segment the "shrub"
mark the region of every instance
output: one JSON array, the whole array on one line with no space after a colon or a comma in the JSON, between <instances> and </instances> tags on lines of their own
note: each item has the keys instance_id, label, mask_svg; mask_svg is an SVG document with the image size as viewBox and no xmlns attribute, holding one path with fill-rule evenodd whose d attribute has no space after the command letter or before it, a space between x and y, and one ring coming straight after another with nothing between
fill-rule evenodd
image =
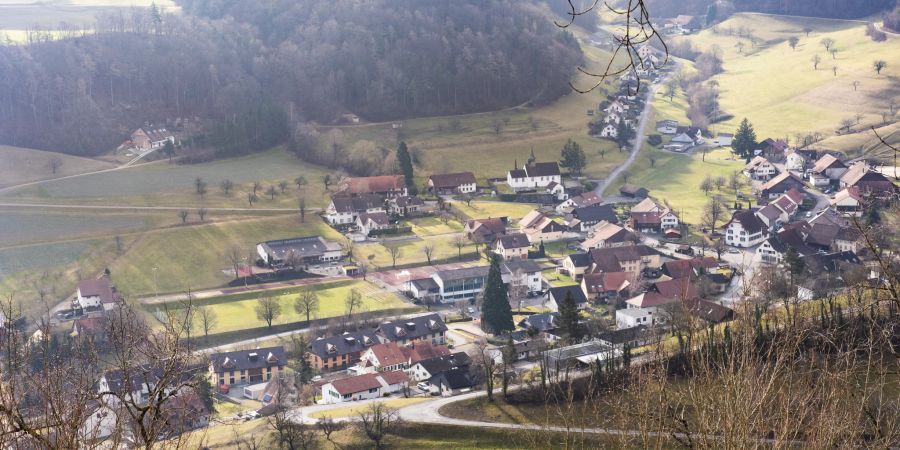
<instances>
[{"instance_id":1,"label":"shrub","mask_svg":"<svg viewBox=\"0 0 900 450\"><path fill-rule=\"evenodd\" d=\"M650 135L649 135L647 140L649 144L654 146L658 146L663 143L662 142L662 137L658 134L652 134Z\"/></svg>"}]
</instances>

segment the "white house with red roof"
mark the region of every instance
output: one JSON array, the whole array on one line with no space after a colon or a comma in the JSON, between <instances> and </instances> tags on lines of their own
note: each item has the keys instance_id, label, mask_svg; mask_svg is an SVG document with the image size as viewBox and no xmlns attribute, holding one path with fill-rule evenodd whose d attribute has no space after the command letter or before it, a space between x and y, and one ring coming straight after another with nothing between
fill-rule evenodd
<instances>
[{"instance_id":1,"label":"white house with red roof","mask_svg":"<svg viewBox=\"0 0 900 450\"><path fill-rule=\"evenodd\" d=\"M844 215L858 217L862 215L862 207L864 199L857 186L850 186L836 193L830 203L837 211Z\"/></svg>"},{"instance_id":2,"label":"white house with red roof","mask_svg":"<svg viewBox=\"0 0 900 450\"><path fill-rule=\"evenodd\" d=\"M79 282L76 289L76 297L72 305L84 309L97 309L110 310L114 308L119 304L121 300L106 276L101 278L92 280L84 280Z\"/></svg>"},{"instance_id":3,"label":"white house with red roof","mask_svg":"<svg viewBox=\"0 0 900 450\"><path fill-rule=\"evenodd\" d=\"M375 373L367 373L335 380L322 385L322 401L327 404L380 398L388 394L400 392L408 386L409 377L401 370L387 372Z\"/></svg>"}]
</instances>

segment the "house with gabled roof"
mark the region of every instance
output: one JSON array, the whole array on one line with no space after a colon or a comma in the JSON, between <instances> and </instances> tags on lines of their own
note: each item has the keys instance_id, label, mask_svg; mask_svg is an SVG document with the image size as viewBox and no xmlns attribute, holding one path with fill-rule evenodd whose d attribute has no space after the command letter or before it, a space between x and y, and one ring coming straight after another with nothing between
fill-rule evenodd
<instances>
[{"instance_id":1,"label":"house with gabled roof","mask_svg":"<svg viewBox=\"0 0 900 450\"><path fill-rule=\"evenodd\" d=\"M333 380L322 385L322 400L327 404L355 401L379 398L394 393L399 392L408 387L409 379L405 372L401 370L377 373L370 373Z\"/></svg>"},{"instance_id":2,"label":"house with gabled roof","mask_svg":"<svg viewBox=\"0 0 900 450\"><path fill-rule=\"evenodd\" d=\"M830 203L836 210L842 214L849 216L854 216L858 217L862 215L863 211L863 205L865 200L858 187L854 186L850 186L836 193Z\"/></svg>"},{"instance_id":3,"label":"house with gabled roof","mask_svg":"<svg viewBox=\"0 0 900 450\"><path fill-rule=\"evenodd\" d=\"M141 152L164 147L167 142L176 143L174 134L165 128L142 127L135 130L130 136L130 140L135 149Z\"/></svg>"},{"instance_id":4,"label":"house with gabled roof","mask_svg":"<svg viewBox=\"0 0 900 450\"><path fill-rule=\"evenodd\" d=\"M775 205L771 203L755 211L757 216L766 226L769 232L773 232L781 227L785 222L786 224L789 218L787 214Z\"/></svg>"},{"instance_id":5,"label":"house with gabled roof","mask_svg":"<svg viewBox=\"0 0 900 450\"><path fill-rule=\"evenodd\" d=\"M391 227L390 219L384 211L378 211L380 212L366 213L362 213L357 216L356 225L357 230L365 236L369 236L374 231L387 229Z\"/></svg>"},{"instance_id":6,"label":"house with gabled roof","mask_svg":"<svg viewBox=\"0 0 900 450\"><path fill-rule=\"evenodd\" d=\"M856 187L859 193L865 196L870 196L879 198L892 196L897 191L897 187L885 176L880 172L871 170L865 162L858 162L850 167L840 178L840 188Z\"/></svg>"},{"instance_id":7,"label":"house with gabled roof","mask_svg":"<svg viewBox=\"0 0 900 450\"><path fill-rule=\"evenodd\" d=\"M594 204L594 205L585 206L574 208L569 215L566 216L567 223L570 228L584 232L592 231L600 222L614 223L618 223L618 218L614 209L611 205Z\"/></svg>"},{"instance_id":8,"label":"house with gabled roof","mask_svg":"<svg viewBox=\"0 0 900 450\"><path fill-rule=\"evenodd\" d=\"M689 278L697 278L703 273L708 272L718 267L718 263L714 257L695 257L690 259L669 261L662 264L662 273L674 279Z\"/></svg>"},{"instance_id":9,"label":"house with gabled roof","mask_svg":"<svg viewBox=\"0 0 900 450\"><path fill-rule=\"evenodd\" d=\"M768 138L756 144L757 146L753 153L756 155L762 156L771 161L783 161L790 146L784 140Z\"/></svg>"},{"instance_id":10,"label":"house with gabled roof","mask_svg":"<svg viewBox=\"0 0 900 450\"><path fill-rule=\"evenodd\" d=\"M762 198L775 198L783 194L792 189L795 189L801 192L805 187L804 182L797 176L790 172L783 172L760 186L758 190L758 195Z\"/></svg>"},{"instance_id":11,"label":"house with gabled roof","mask_svg":"<svg viewBox=\"0 0 900 450\"><path fill-rule=\"evenodd\" d=\"M391 342L373 345L362 352L358 365L351 370L356 373L375 372L382 372L398 370L406 370L420 361L433 358L450 356L451 352L445 345L434 345L428 341L419 341L405 345L401 345L396 342Z\"/></svg>"},{"instance_id":12,"label":"house with gabled roof","mask_svg":"<svg viewBox=\"0 0 900 450\"><path fill-rule=\"evenodd\" d=\"M503 217L478 219L473 219L466 221L463 231L469 239L476 242L487 243L493 242L499 236L507 233L508 217Z\"/></svg>"},{"instance_id":13,"label":"house with gabled roof","mask_svg":"<svg viewBox=\"0 0 900 450\"><path fill-rule=\"evenodd\" d=\"M805 156L801 153L797 151L792 151L785 157L785 169L791 171L803 172L806 167L807 161Z\"/></svg>"},{"instance_id":14,"label":"house with gabled roof","mask_svg":"<svg viewBox=\"0 0 900 450\"><path fill-rule=\"evenodd\" d=\"M815 253L819 250L809 246L806 242L806 235L800 227L793 227L784 229L773 235L760 245L757 251L761 261L765 263L776 264L783 262L785 255L789 249L793 249L801 256Z\"/></svg>"},{"instance_id":15,"label":"house with gabled roof","mask_svg":"<svg viewBox=\"0 0 900 450\"><path fill-rule=\"evenodd\" d=\"M581 288L581 285L570 285L564 286L551 287L547 292L547 307L554 311L559 311L559 305L561 305L566 296L571 295L578 308L582 309L588 306L588 300Z\"/></svg>"},{"instance_id":16,"label":"house with gabled roof","mask_svg":"<svg viewBox=\"0 0 900 450\"><path fill-rule=\"evenodd\" d=\"M725 241L727 245L738 247L751 247L762 243L766 237L768 228L764 222L751 210L741 210L734 213L730 221L725 224Z\"/></svg>"},{"instance_id":17,"label":"house with gabled roof","mask_svg":"<svg viewBox=\"0 0 900 450\"><path fill-rule=\"evenodd\" d=\"M586 297L591 300L602 300L616 297L623 293L627 292L632 285L634 275L628 272L599 272L597 273L585 274L580 285L583 292Z\"/></svg>"},{"instance_id":18,"label":"house with gabled roof","mask_svg":"<svg viewBox=\"0 0 900 450\"><path fill-rule=\"evenodd\" d=\"M494 253L500 255L503 259L508 260L516 258L521 259L528 259L528 252L531 247L531 243L527 235L523 233L512 233L505 235L499 236L494 245Z\"/></svg>"},{"instance_id":19,"label":"house with gabled roof","mask_svg":"<svg viewBox=\"0 0 900 450\"><path fill-rule=\"evenodd\" d=\"M429 313L412 317L399 319L383 323L377 328L376 333L381 342L396 342L403 345L421 341L427 341L437 345L443 345L446 341L445 335L448 329L439 314L433 313Z\"/></svg>"},{"instance_id":20,"label":"house with gabled roof","mask_svg":"<svg viewBox=\"0 0 900 450\"><path fill-rule=\"evenodd\" d=\"M754 180L767 181L778 174L778 168L763 156L756 156L743 168L743 173L750 178Z\"/></svg>"},{"instance_id":21,"label":"house with gabled roof","mask_svg":"<svg viewBox=\"0 0 900 450\"><path fill-rule=\"evenodd\" d=\"M428 187L429 191L439 194L453 194L458 193L463 194L474 193L477 189L475 175L471 172L461 172L457 173L435 174L430 176L428 180Z\"/></svg>"},{"instance_id":22,"label":"house with gabled roof","mask_svg":"<svg viewBox=\"0 0 900 450\"><path fill-rule=\"evenodd\" d=\"M557 205L556 210L559 213L569 212L574 209L597 205L601 203L602 201L601 197L593 191L589 192L586 192L569 198Z\"/></svg>"},{"instance_id":23,"label":"house with gabled roof","mask_svg":"<svg viewBox=\"0 0 900 450\"><path fill-rule=\"evenodd\" d=\"M604 221L598 224L594 229L589 237L579 244L580 249L587 251L594 248L614 247L618 246L633 245L640 241L633 232L615 224L609 223Z\"/></svg>"},{"instance_id":24,"label":"house with gabled roof","mask_svg":"<svg viewBox=\"0 0 900 450\"><path fill-rule=\"evenodd\" d=\"M507 177L507 182L510 187L515 190L522 190L540 188L545 188L552 182L560 184L562 181L559 165L556 161L548 162L537 162L533 160L533 152L532 157L521 169L516 168L508 172Z\"/></svg>"},{"instance_id":25,"label":"house with gabled roof","mask_svg":"<svg viewBox=\"0 0 900 450\"><path fill-rule=\"evenodd\" d=\"M620 187L619 191L624 197L631 198L645 198L649 196L649 191L645 188L631 184L626 184Z\"/></svg>"},{"instance_id":26,"label":"house with gabled roof","mask_svg":"<svg viewBox=\"0 0 900 450\"><path fill-rule=\"evenodd\" d=\"M78 283L76 289L76 295L73 301L73 307L89 310L100 309L107 311L113 309L122 303L122 299L111 283L108 277L104 276L97 279L87 280L83 280Z\"/></svg>"},{"instance_id":27,"label":"house with gabled roof","mask_svg":"<svg viewBox=\"0 0 900 450\"><path fill-rule=\"evenodd\" d=\"M833 180L835 181L840 179L843 174L849 169L841 160L830 154L823 154L815 163L810 172L812 174L818 175L830 181ZM811 177L810 181L813 181Z\"/></svg>"},{"instance_id":28,"label":"house with gabled roof","mask_svg":"<svg viewBox=\"0 0 900 450\"><path fill-rule=\"evenodd\" d=\"M291 265L317 264L323 262L336 261L342 258L342 249L339 243L325 239L320 236L307 236L301 237L268 241L257 244L256 249L260 259L269 267L276 268Z\"/></svg>"},{"instance_id":29,"label":"house with gabled roof","mask_svg":"<svg viewBox=\"0 0 900 450\"><path fill-rule=\"evenodd\" d=\"M522 231L528 238L531 243L560 241L568 230L567 226L557 222L538 210L532 210L520 220L519 225Z\"/></svg>"},{"instance_id":30,"label":"house with gabled roof","mask_svg":"<svg viewBox=\"0 0 900 450\"><path fill-rule=\"evenodd\" d=\"M408 195L406 181L404 175L381 175L383 176L360 177L352 177L344 179L338 188L340 194L352 196L374 194L389 198Z\"/></svg>"},{"instance_id":31,"label":"house with gabled roof","mask_svg":"<svg viewBox=\"0 0 900 450\"><path fill-rule=\"evenodd\" d=\"M209 371L211 380L218 386L230 386L262 383L281 376L287 363L287 356L283 346L278 346L244 350L214 353L209 356Z\"/></svg>"},{"instance_id":32,"label":"house with gabled roof","mask_svg":"<svg viewBox=\"0 0 900 450\"><path fill-rule=\"evenodd\" d=\"M325 219L332 225L347 225L355 223L359 214L364 213L372 213L385 211L384 205L385 201L384 197L376 194L362 194L351 197L342 195L336 195L332 196L330 204L325 210Z\"/></svg>"},{"instance_id":33,"label":"house with gabled roof","mask_svg":"<svg viewBox=\"0 0 900 450\"><path fill-rule=\"evenodd\" d=\"M359 361L361 353L366 349L380 342L377 337L375 331L368 331L348 332L326 338L318 338L308 344L307 358L314 369L321 371L340 369L345 369L355 364Z\"/></svg>"},{"instance_id":34,"label":"house with gabled roof","mask_svg":"<svg viewBox=\"0 0 900 450\"><path fill-rule=\"evenodd\" d=\"M642 272L644 268L651 267L655 268L660 267L660 253L645 245L633 245L629 246L591 249L589 253L592 264L584 273L609 272L628 272L636 275Z\"/></svg>"}]
</instances>

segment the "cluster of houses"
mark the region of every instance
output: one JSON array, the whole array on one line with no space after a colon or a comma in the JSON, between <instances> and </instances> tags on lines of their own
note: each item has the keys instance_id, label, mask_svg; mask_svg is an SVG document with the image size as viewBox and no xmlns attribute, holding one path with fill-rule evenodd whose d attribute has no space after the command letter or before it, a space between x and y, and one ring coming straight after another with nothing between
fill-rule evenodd
<instances>
[{"instance_id":1,"label":"cluster of houses","mask_svg":"<svg viewBox=\"0 0 900 450\"><path fill-rule=\"evenodd\" d=\"M375 329L341 334L317 339L310 343L307 356L311 365L319 371L346 371L349 376L331 380L321 385L322 403L336 403L378 398L397 393L410 393L410 383L417 383L418 390L437 395L448 396L471 390L476 385L469 370L470 360L465 352L452 352L446 345L446 326L438 314L431 313L382 323Z\"/></svg>"}]
</instances>

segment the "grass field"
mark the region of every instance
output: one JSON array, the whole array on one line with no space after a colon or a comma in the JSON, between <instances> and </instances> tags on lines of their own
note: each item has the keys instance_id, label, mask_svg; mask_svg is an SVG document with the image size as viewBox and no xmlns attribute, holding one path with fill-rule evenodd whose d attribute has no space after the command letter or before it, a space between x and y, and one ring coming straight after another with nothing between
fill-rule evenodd
<instances>
[{"instance_id":1,"label":"grass field","mask_svg":"<svg viewBox=\"0 0 900 450\"><path fill-rule=\"evenodd\" d=\"M253 181L263 183L254 206L262 208L271 207L296 208L299 197L304 196L309 207L321 207L327 204L327 196L320 178L327 172L320 167L303 162L279 148L248 156L221 160L193 165L172 165L164 161L122 170L84 176L51 182L6 193L3 198L10 201L99 205L107 204L137 206L248 207L246 193L252 190ZM277 185L281 180L290 183L284 194L278 192L273 200L265 192L269 186ZM206 181L208 193L202 198L196 193L195 180L199 177ZM231 180L235 185L231 194L226 196L219 187L225 179ZM297 176L305 176L307 183L301 190L293 183Z\"/></svg>"},{"instance_id":2,"label":"grass field","mask_svg":"<svg viewBox=\"0 0 900 450\"><path fill-rule=\"evenodd\" d=\"M98 160L72 156L56 153L24 148L0 145L0 188L17 184L99 170L110 168L114 165ZM61 162L56 175L53 174L49 165L52 158L58 158Z\"/></svg>"},{"instance_id":3,"label":"grass field","mask_svg":"<svg viewBox=\"0 0 900 450\"><path fill-rule=\"evenodd\" d=\"M157 289L160 293L184 291L189 288L198 289L223 285L232 278L221 271L228 268L229 264L224 255L228 249L235 246L241 248L246 253L255 252L255 243L269 240L310 235L322 235L333 240L340 237L338 233L326 225L316 216L308 215L305 225L300 223L298 217L293 215L243 220L171 229L163 232L152 231L137 237L125 253L109 266L114 280L122 291L132 295L144 295L154 293Z\"/></svg>"},{"instance_id":4,"label":"grass field","mask_svg":"<svg viewBox=\"0 0 900 450\"><path fill-rule=\"evenodd\" d=\"M470 206L462 202L453 202L452 207L460 212L468 219L472 219L494 217L509 217L511 225L515 221L522 218L529 212L535 208L535 205L521 203L501 202L473 201Z\"/></svg>"},{"instance_id":5,"label":"grass field","mask_svg":"<svg viewBox=\"0 0 900 450\"><path fill-rule=\"evenodd\" d=\"M723 129L734 130L743 117L749 118L756 128L758 137L794 138L795 134L818 131L828 136L834 134L841 120L862 114L860 128L882 123L880 113L900 97L900 84L896 75L900 62L900 39L890 36L886 42L874 42L864 34L865 25L861 22L747 14L738 14L718 25L718 29L747 27L760 41L754 48L748 40L708 30L684 38L700 49L717 45L724 56L725 72L713 78L720 86L722 111L735 117L722 124ZM838 51L833 59L820 42L824 38L832 39ZM881 59L888 63L880 76L873 70L873 61ZM789 47L786 40L795 36L800 39L795 51ZM813 69L812 59L816 54L823 60L817 71ZM745 43L744 51L740 53L735 46L739 40ZM808 36L801 30L808 26L814 30ZM852 85L854 81L861 83L855 91ZM837 76L832 71L832 66L837 66Z\"/></svg>"},{"instance_id":6,"label":"grass field","mask_svg":"<svg viewBox=\"0 0 900 450\"><path fill-rule=\"evenodd\" d=\"M397 258L396 265L403 265L415 263L424 264L428 261L424 250L426 246L433 246L432 260L457 258L460 252L454 243L454 236L437 236L398 241L386 244L376 243L358 246L353 250L358 258L365 259L376 268L390 268L393 264L388 248L384 245L394 245L398 247L400 252ZM475 246L470 241L466 240L461 252L463 256L475 252Z\"/></svg>"},{"instance_id":7,"label":"grass field","mask_svg":"<svg viewBox=\"0 0 900 450\"><path fill-rule=\"evenodd\" d=\"M419 236L424 236L459 232L463 230L463 226L459 221L453 220L449 220L446 224L436 217L424 217L411 220L408 222L412 228L413 233Z\"/></svg>"},{"instance_id":8,"label":"grass field","mask_svg":"<svg viewBox=\"0 0 900 450\"><path fill-rule=\"evenodd\" d=\"M292 288L261 293L238 294L195 301L199 305L210 305L216 312L219 323L209 332L218 333L266 326L265 322L257 318L254 308L257 304L258 297L273 296L281 306L281 315L274 321L273 325L307 320L305 316L296 312L293 307L294 301L302 288ZM319 297L319 310L311 316L321 319L334 317L346 314L344 301L353 288L362 294L363 305L356 313L402 307L407 305L401 298L394 294L385 292L368 282L359 280L349 280L332 283L313 285ZM149 305L145 307L151 314L166 307L162 305Z\"/></svg>"},{"instance_id":9,"label":"grass field","mask_svg":"<svg viewBox=\"0 0 900 450\"><path fill-rule=\"evenodd\" d=\"M343 408L338 408L311 414L312 417L319 418L324 418L326 417L335 418L354 417L366 411L369 405L355 406L351 405ZM401 398L391 398L383 401L386 407L397 409L432 399L428 397L417 397Z\"/></svg>"},{"instance_id":10,"label":"grass field","mask_svg":"<svg viewBox=\"0 0 900 450\"><path fill-rule=\"evenodd\" d=\"M88 213L78 212L58 212L16 209L0 209L0 240L0 247L47 241L69 240L90 236L132 232L138 230L174 224L181 221L175 214L155 213L146 214L109 212L109 211Z\"/></svg>"}]
</instances>

